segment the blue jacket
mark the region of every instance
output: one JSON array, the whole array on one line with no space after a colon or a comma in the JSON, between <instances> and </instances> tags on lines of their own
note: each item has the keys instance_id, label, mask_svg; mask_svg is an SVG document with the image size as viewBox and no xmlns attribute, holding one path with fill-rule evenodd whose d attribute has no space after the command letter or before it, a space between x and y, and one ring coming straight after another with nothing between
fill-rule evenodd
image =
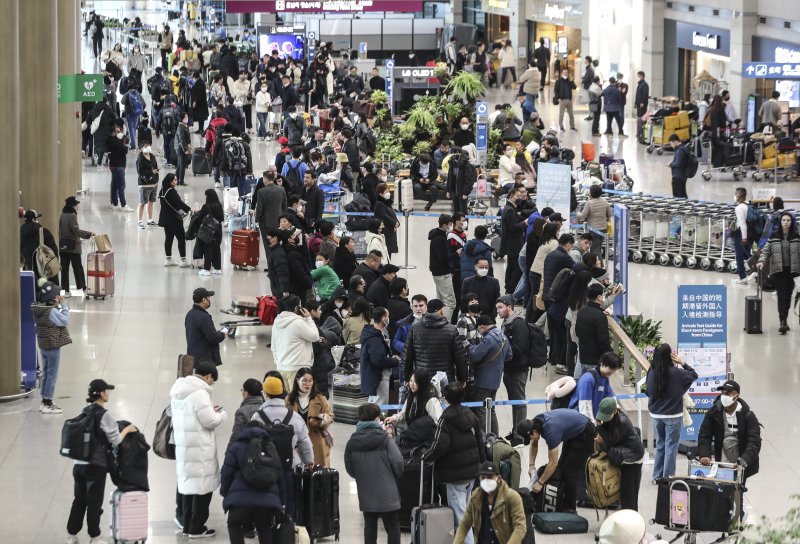
<instances>
[{"instance_id":1,"label":"blue jacket","mask_svg":"<svg viewBox=\"0 0 800 544\"><path fill-rule=\"evenodd\" d=\"M361 393L368 395L375 395L382 376L383 369L395 367L399 364L398 360L391 357L391 352L382 332L374 328L373 324L367 324L363 329L360 337L361 349L360 374L361 382Z\"/></svg>"},{"instance_id":2,"label":"blue jacket","mask_svg":"<svg viewBox=\"0 0 800 544\"><path fill-rule=\"evenodd\" d=\"M240 432L235 441L231 443L226 453L223 465L221 469L221 480L220 493L223 497L223 508L226 512L231 508L255 508L275 510L281 510L283 506L282 495L283 497L283 480L278 477L278 483L269 490L260 489L252 486L245 482L240 469L245 463L246 450L251 439L259 436L266 435L266 431L256 427L247 427Z\"/></svg>"},{"instance_id":3,"label":"blue jacket","mask_svg":"<svg viewBox=\"0 0 800 544\"><path fill-rule=\"evenodd\" d=\"M678 180L682 181L687 179L685 172L689 159L689 151L685 144L680 144L675 150L674 156L672 161L669 165L671 169L671 176L673 180Z\"/></svg>"},{"instance_id":4,"label":"blue jacket","mask_svg":"<svg viewBox=\"0 0 800 544\"><path fill-rule=\"evenodd\" d=\"M618 88L614 85L609 85L602 91L601 95L603 102L604 112L613 113L622 111L622 96Z\"/></svg>"},{"instance_id":5,"label":"blue jacket","mask_svg":"<svg viewBox=\"0 0 800 544\"><path fill-rule=\"evenodd\" d=\"M489 261L490 269L489 275L493 275L492 266L492 247L484 241L473 238L467 242L465 247L461 253L460 258L460 263L461 277L462 281L475 275L475 262L480 257L485 258Z\"/></svg>"},{"instance_id":6,"label":"blue jacket","mask_svg":"<svg viewBox=\"0 0 800 544\"><path fill-rule=\"evenodd\" d=\"M670 367L668 383L666 390L659 392L656 385L656 372L651 369L646 378L646 393L649 398L649 412L654 415L669 416L679 416L683 410L683 396L698 377L696 371L686 364L684 368Z\"/></svg>"},{"instance_id":7,"label":"blue jacket","mask_svg":"<svg viewBox=\"0 0 800 544\"><path fill-rule=\"evenodd\" d=\"M468 348L471 366L474 370L474 381L475 387L494 390L499 389L503 373L505 362L512 359L512 344L499 328L493 326L483 337L478 345L472 345Z\"/></svg>"},{"instance_id":8,"label":"blue jacket","mask_svg":"<svg viewBox=\"0 0 800 544\"><path fill-rule=\"evenodd\" d=\"M568 408L581 411L584 408L582 412L585 416L589 406L581 406L581 402L591 403L591 408L592 420L597 413L601 400L607 397L613 397L614 393L608 379L600 374L598 369L592 369L582 375L578 381L575 391L572 395Z\"/></svg>"}]
</instances>

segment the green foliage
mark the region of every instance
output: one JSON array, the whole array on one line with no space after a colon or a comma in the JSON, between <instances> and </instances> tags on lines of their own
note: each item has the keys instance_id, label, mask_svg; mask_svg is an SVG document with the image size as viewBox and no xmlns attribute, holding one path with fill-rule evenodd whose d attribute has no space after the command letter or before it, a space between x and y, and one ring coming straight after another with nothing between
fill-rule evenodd
<instances>
[{"instance_id":1,"label":"green foliage","mask_svg":"<svg viewBox=\"0 0 800 544\"><path fill-rule=\"evenodd\" d=\"M375 106L376 109L379 109L387 105L387 95L385 91L376 90L371 93L371 101Z\"/></svg>"},{"instance_id":2,"label":"green foliage","mask_svg":"<svg viewBox=\"0 0 800 544\"><path fill-rule=\"evenodd\" d=\"M464 108L462 103L455 101L451 101L444 97L442 99L440 108L444 113L447 119L447 122L451 124L455 123L460 117L464 116Z\"/></svg>"},{"instance_id":3,"label":"green foliage","mask_svg":"<svg viewBox=\"0 0 800 544\"><path fill-rule=\"evenodd\" d=\"M434 113L432 112L421 103L420 103L409 111L405 124L410 126L412 130L418 133L422 132L430 134L437 128L437 125Z\"/></svg>"},{"instance_id":4,"label":"green foliage","mask_svg":"<svg viewBox=\"0 0 800 544\"><path fill-rule=\"evenodd\" d=\"M430 141L425 140L421 140L416 143L412 148L412 152L414 156L422 154L430 154L432 147Z\"/></svg>"},{"instance_id":5,"label":"green foliage","mask_svg":"<svg viewBox=\"0 0 800 544\"><path fill-rule=\"evenodd\" d=\"M447 85L444 90L444 94L465 102L474 102L476 99L485 96L486 88L477 75L470 72L462 71L454 76Z\"/></svg>"},{"instance_id":6,"label":"green foliage","mask_svg":"<svg viewBox=\"0 0 800 544\"><path fill-rule=\"evenodd\" d=\"M499 158L501 153L502 137L502 132L500 129L492 128L489 131L487 147L487 168L492 169L497 168L499 164Z\"/></svg>"},{"instance_id":7,"label":"green foliage","mask_svg":"<svg viewBox=\"0 0 800 544\"><path fill-rule=\"evenodd\" d=\"M745 543L756 544L784 544L800 542L800 505L796 505L791 507L785 515L777 520L771 520L765 516L761 516L761 523L755 530L759 536L758 540L745 539ZM790 497L794 503L800 503L800 495L795 494Z\"/></svg>"},{"instance_id":8,"label":"green foliage","mask_svg":"<svg viewBox=\"0 0 800 544\"><path fill-rule=\"evenodd\" d=\"M631 340L643 353L647 347L657 347L661 342L662 338L661 327L662 321L654 322L652 319L644 320L640 317L623 317L620 322L620 326L625 332Z\"/></svg>"},{"instance_id":9,"label":"green foliage","mask_svg":"<svg viewBox=\"0 0 800 544\"><path fill-rule=\"evenodd\" d=\"M373 155L377 159L381 159L385 158L392 162L400 162L404 157L404 153L401 141L391 132L385 131L380 133L376 146L376 149Z\"/></svg>"}]
</instances>

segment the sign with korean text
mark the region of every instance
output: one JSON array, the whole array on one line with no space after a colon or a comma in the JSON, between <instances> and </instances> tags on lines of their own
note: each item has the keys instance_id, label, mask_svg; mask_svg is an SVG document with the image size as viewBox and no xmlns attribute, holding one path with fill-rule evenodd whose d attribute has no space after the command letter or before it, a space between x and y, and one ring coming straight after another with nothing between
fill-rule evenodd
<instances>
[{"instance_id":1,"label":"sign with korean text","mask_svg":"<svg viewBox=\"0 0 800 544\"><path fill-rule=\"evenodd\" d=\"M787 79L796 78L800 79L800 62L794 63L760 62L744 62L743 73L745 78Z\"/></svg>"},{"instance_id":2,"label":"sign with korean text","mask_svg":"<svg viewBox=\"0 0 800 544\"><path fill-rule=\"evenodd\" d=\"M421 12L423 2L419 0L318 0L277 0L271 1L249 0L227 0L226 7L226 13L258 13L262 12L275 13L284 13L288 12L301 13L357 13L386 11L391 12Z\"/></svg>"},{"instance_id":3,"label":"sign with korean text","mask_svg":"<svg viewBox=\"0 0 800 544\"><path fill-rule=\"evenodd\" d=\"M59 103L86 102L100 102L103 98L103 79L101 75L97 74L71 74L58 76L57 90Z\"/></svg>"},{"instance_id":4,"label":"sign with korean text","mask_svg":"<svg viewBox=\"0 0 800 544\"><path fill-rule=\"evenodd\" d=\"M391 114L393 111L393 101L392 97L393 87L393 78L394 80L393 71L395 63L393 59L388 59L385 63L386 72L385 76L385 80L387 99Z\"/></svg>"}]
</instances>

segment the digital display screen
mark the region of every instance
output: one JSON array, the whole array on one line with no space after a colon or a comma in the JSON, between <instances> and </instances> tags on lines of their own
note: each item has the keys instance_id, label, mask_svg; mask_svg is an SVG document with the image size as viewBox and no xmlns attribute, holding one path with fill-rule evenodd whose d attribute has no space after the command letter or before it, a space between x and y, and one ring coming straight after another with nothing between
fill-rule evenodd
<instances>
[{"instance_id":1,"label":"digital display screen","mask_svg":"<svg viewBox=\"0 0 800 544\"><path fill-rule=\"evenodd\" d=\"M559 37L558 38L558 52L564 54L568 53L568 42L567 37L563 36Z\"/></svg>"},{"instance_id":2,"label":"digital display screen","mask_svg":"<svg viewBox=\"0 0 800 544\"><path fill-rule=\"evenodd\" d=\"M273 50L277 50L281 58L287 59L302 60L304 57L304 50L303 35L297 34L259 34L259 56L270 55Z\"/></svg>"},{"instance_id":3,"label":"digital display screen","mask_svg":"<svg viewBox=\"0 0 800 544\"><path fill-rule=\"evenodd\" d=\"M794 80L776 80L775 84L775 88L780 94L779 101L784 101L788 102L790 108L796 108L800 107L800 81Z\"/></svg>"}]
</instances>

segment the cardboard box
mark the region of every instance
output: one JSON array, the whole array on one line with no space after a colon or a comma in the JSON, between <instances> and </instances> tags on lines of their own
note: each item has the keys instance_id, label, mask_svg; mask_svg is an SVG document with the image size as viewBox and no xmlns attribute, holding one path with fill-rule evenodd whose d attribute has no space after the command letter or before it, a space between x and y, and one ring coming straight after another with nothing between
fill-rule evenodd
<instances>
[{"instance_id":1,"label":"cardboard box","mask_svg":"<svg viewBox=\"0 0 800 544\"><path fill-rule=\"evenodd\" d=\"M677 116L678 122L678 128L682 129L689 128L690 124L689 114L688 111L680 111Z\"/></svg>"},{"instance_id":2,"label":"cardboard box","mask_svg":"<svg viewBox=\"0 0 800 544\"><path fill-rule=\"evenodd\" d=\"M668 116L664 118L664 128L665 132L673 132L679 128L680 128L679 123L679 116Z\"/></svg>"},{"instance_id":3,"label":"cardboard box","mask_svg":"<svg viewBox=\"0 0 800 544\"><path fill-rule=\"evenodd\" d=\"M775 168L776 164L776 158L772 157L774 158L767 158L761 161L761 168L765 170L770 170Z\"/></svg>"}]
</instances>

